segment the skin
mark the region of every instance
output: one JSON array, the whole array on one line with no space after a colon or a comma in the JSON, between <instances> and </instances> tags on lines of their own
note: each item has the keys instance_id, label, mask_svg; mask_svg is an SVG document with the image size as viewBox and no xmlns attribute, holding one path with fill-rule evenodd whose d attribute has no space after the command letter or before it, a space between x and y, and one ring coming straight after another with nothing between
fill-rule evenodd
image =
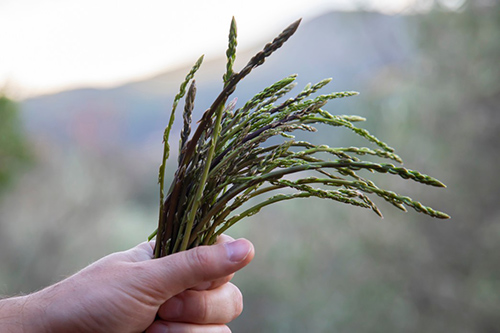
<instances>
[{"instance_id":1,"label":"skin","mask_svg":"<svg viewBox=\"0 0 500 333\"><path fill-rule=\"evenodd\" d=\"M204 246L158 259L153 259L153 243L143 243L129 250L112 254L101 259L72 276L58 283L33 294L0 301L0 327L2 332L16 333L71 332L139 332L156 333L165 332L194 333L231 332L225 324L236 318L242 311L242 295L236 286L229 282L236 271L244 267L253 259L254 253L253 245L245 239L234 240L228 236L221 236L217 244L210 246Z\"/></svg>"}]
</instances>

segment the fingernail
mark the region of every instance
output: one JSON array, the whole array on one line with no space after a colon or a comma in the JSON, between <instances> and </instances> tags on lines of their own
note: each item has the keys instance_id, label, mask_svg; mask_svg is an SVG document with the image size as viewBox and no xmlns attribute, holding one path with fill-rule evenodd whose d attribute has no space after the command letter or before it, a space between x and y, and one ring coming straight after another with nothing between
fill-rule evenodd
<instances>
[{"instance_id":1,"label":"fingernail","mask_svg":"<svg viewBox=\"0 0 500 333\"><path fill-rule=\"evenodd\" d=\"M229 260L236 263L239 262L243 261L248 255L251 249L249 245L248 241L247 241L243 239L238 239L238 240L226 243L223 244L226 248Z\"/></svg>"}]
</instances>

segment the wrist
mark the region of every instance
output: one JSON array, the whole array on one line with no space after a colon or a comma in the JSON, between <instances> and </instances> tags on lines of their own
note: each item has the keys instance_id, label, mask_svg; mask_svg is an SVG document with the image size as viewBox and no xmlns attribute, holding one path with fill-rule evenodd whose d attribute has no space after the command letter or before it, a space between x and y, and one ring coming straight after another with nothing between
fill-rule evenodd
<instances>
[{"instance_id":1,"label":"wrist","mask_svg":"<svg viewBox=\"0 0 500 333\"><path fill-rule=\"evenodd\" d=\"M75 316L71 316L72 310L74 310L70 300L75 300L69 297L63 281L48 287L30 295L26 305L27 310L33 318L29 318L28 322L32 323L24 333L39 332L47 333L70 332L81 332L73 327ZM75 314L77 318L79 317Z\"/></svg>"},{"instance_id":2,"label":"wrist","mask_svg":"<svg viewBox=\"0 0 500 333\"><path fill-rule=\"evenodd\" d=\"M34 295L26 295L24 296L14 297L6 299L0 300L0 327L2 327L2 332L15 333L24 333L47 332L45 325L45 321L42 306L35 301L34 300Z\"/></svg>"}]
</instances>

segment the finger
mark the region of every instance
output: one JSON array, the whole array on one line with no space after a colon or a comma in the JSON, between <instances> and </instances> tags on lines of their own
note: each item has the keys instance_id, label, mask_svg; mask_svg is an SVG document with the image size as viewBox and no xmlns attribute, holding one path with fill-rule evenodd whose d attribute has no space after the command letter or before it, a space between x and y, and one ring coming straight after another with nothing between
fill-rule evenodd
<instances>
[{"instance_id":1,"label":"finger","mask_svg":"<svg viewBox=\"0 0 500 333\"><path fill-rule=\"evenodd\" d=\"M192 288L192 290L206 290L215 289L223 285L228 282L234 277L234 273L233 273L223 277L209 282L205 282ZM216 244L229 243L227 242L235 241L233 240L235 239L228 235L223 234L217 238L217 240Z\"/></svg>"},{"instance_id":2,"label":"finger","mask_svg":"<svg viewBox=\"0 0 500 333\"><path fill-rule=\"evenodd\" d=\"M154 240L146 242L141 243L134 247L128 250L114 253L104 258L109 258L120 261L131 262L131 263L144 261L152 259L154 256L154 250L155 242Z\"/></svg>"},{"instance_id":3,"label":"finger","mask_svg":"<svg viewBox=\"0 0 500 333\"><path fill-rule=\"evenodd\" d=\"M225 325L202 325L181 323L160 321L155 321L146 331L146 333L231 333L231 330Z\"/></svg>"},{"instance_id":4,"label":"finger","mask_svg":"<svg viewBox=\"0 0 500 333\"><path fill-rule=\"evenodd\" d=\"M116 256L120 256L124 260L132 262L136 262L148 260L154 257L155 240L150 240L152 241L147 241L143 242L132 248L126 251L119 252L114 254ZM229 242L235 240L230 236L223 234L217 238L217 244Z\"/></svg>"},{"instance_id":5,"label":"finger","mask_svg":"<svg viewBox=\"0 0 500 333\"><path fill-rule=\"evenodd\" d=\"M209 282L223 278L233 273L247 265L252 259L254 255L254 249L252 244L246 239L240 239L235 241L209 246L202 246L186 251L181 252L158 259L136 263L141 266L138 270L144 273L149 283L148 287L160 297L166 300L183 291L194 287L206 282Z\"/></svg>"},{"instance_id":6,"label":"finger","mask_svg":"<svg viewBox=\"0 0 500 333\"><path fill-rule=\"evenodd\" d=\"M159 308L158 314L161 319L172 321L193 323L200 324L225 324L230 322L240 315L243 309L243 301L241 292L235 285L228 283L216 289L205 291L199 291L187 290L170 299Z\"/></svg>"},{"instance_id":7,"label":"finger","mask_svg":"<svg viewBox=\"0 0 500 333\"><path fill-rule=\"evenodd\" d=\"M235 240L234 238L228 235L224 234L221 234L217 239L216 244L231 242Z\"/></svg>"},{"instance_id":8,"label":"finger","mask_svg":"<svg viewBox=\"0 0 500 333\"><path fill-rule=\"evenodd\" d=\"M229 282L234 277L234 273L233 273L226 276L212 281L204 282L192 288L190 288L190 290L199 291L203 291L216 289L225 284Z\"/></svg>"}]
</instances>

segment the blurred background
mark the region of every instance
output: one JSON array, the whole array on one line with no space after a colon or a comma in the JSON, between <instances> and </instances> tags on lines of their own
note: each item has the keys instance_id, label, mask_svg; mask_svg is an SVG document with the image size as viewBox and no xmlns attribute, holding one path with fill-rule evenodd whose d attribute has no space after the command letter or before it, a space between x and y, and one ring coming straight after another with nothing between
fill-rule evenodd
<instances>
[{"instance_id":1,"label":"blurred background","mask_svg":"<svg viewBox=\"0 0 500 333\"><path fill-rule=\"evenodd\" d=\"M228 234L249 239L256 245L256 259L234 278L246 298L244 314L229 326L236 332L500 332L500 179L498 175L500 135L500 0L310 1L189 1L179 2L153 1L67 1L0 0L0 96L0 294L11 295L31 292L59 280L110 252L126 249L142 241L156 228L158 199L157 170L161 156L161 139L175 92L187 71L202 52L207 58L197 77L198 90L195 119L207 108L220 89L225 66L225 49L231 15L236 17L239 30L239 50L236 70L291 21L304 17L301 27L291 40L243 82L236 91L240 104L264 87L292 73L299 73L299 87L330 76L334 79L325 91L360 90L361 96L329 103L326 109L335 114L355 114L368 118L363 126L388 143L404 158L406 167L430 174L448 185L447 190L426 187L388 176L380 177L382 185L451 214L452 220L436 220L412 211L405 214L374 198L386 216L382 220L368 211L320 200L307 200L278 204L238 224ZM332 146L361 145L366 144L342 128L319 132L319 140ZM181 123L177 123L172 137L176 139Z\"/></svg>"}]
</instances>

